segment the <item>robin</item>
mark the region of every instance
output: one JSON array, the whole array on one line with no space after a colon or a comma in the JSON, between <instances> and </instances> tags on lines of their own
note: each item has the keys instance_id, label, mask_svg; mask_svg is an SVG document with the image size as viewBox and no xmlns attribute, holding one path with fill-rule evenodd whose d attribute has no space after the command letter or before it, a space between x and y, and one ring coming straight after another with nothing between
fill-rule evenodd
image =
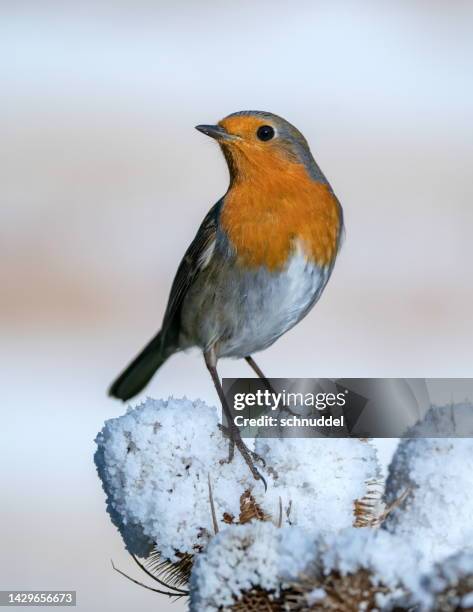
<instances>
[{"instance_id":1,"label":"robin","mask_svg":"<svg viewBox=\"0 0 473 612\"><path fill-rule=\"evenodd\" d=\"M139 393L148 383L160 366L174 353L193 347L200 347L228 421L230 440L229 461L236 445L256 479L262 478L253 461L256 457L246 446L233 422L231 410L226 401L217 371L217 363L220 358L244 358L260 378L265 376L252 357L253 353L267 348L306 316L320 297L330 277L340 246L343 229L342 208L329 183L317 164L302 133L282 117L262 111L241 111L228 116L215 125L199 125L195 128L218 142L228 164L231 182L226 193L209 211L180 264L172 286L161 329L110 387L110 395L125 401Z\"/></svg>"}]
</instances>

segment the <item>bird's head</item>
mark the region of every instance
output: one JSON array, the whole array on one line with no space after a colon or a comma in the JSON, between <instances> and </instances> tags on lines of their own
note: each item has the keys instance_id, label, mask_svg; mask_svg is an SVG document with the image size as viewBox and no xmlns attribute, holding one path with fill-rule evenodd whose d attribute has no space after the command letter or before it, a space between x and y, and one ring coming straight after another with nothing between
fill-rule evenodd
<instances>
[{"instance_id":1,"label":"bird's head","mask_svg":"<svg viewBox=\"0 0 473 612\"><path fill-rule=\"evenodd\" d=\"M264 170L276 172L281 171L287 171L294 167L303 168L312 179L324 182L324 177L313 158L306 140L300 131L283 118L271 113L259 111L240 111L224 118L216 125L198 125L195 129L217 140L222 149L228 163L232 179L236 177L247 177Z\"/></svg>"}]
</instances>

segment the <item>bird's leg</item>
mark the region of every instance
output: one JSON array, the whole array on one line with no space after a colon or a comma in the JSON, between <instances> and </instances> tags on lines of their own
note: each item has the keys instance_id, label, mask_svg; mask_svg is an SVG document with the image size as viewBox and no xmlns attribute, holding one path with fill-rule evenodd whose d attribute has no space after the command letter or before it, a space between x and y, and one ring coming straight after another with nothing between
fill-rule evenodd
<instances>
[{"instance_id":1,"label":"bird's leg","mask_svg":"<svg viewBox=\"0 0 473 612\"><path fill-rule=\"evenodd\" d=\"M256 374L263 382L264 385L270 393L274 393L274 390L269 382L269 381L261 369L252 357L249 355L245 357L246 361ZM255 461L260 461L264 467L266 466L266 462L263 457L262 457L257 453L253 451L250 451Z\"/></svg>"},{"instance_id":2,"label":"bird's leg","mask_svg":"<svg viewBox=\"0 0 473 612\"><path fill-rule=\"evenodd\" d=\"M255 361L250 355L244 358L250 366L257 375L258 377L262 379L263 383L266 388L270 393L274 393L274 390L269 381ZM288 407L286 405L284 408L287 412L293 416L299 416Z\"/></svg>"},{"instance_id":3,"label":"bird's leg","mask_svg":"<svg viewBox=\"0 0 473 612\"><path fill-rule=\"evenodd\" d=\"M229 462L233 459L235 446L239 451L249 468L255 480L262 480L266 490L267 486L266 481L257 469L252 458L252 453L243 441L238 427L234 424L233 415L222 388L216 367L216 360L215 353L212 349L204 354L205 362L213 381L228 422L228 431L230 435L230 441Z\"/></svg>"},{"instance_id":4,"label":"bird's leg","mask_svg":"<svg viewBox=\"0 0 473 612\"><path fill-rule=\"evenodd\" d=\"M246 356L245 359L246 361L260 379L262 379L263 383L267 389L271 392L274 392L274 390L270 384L269 381L263 372L252 357L250 356Z\"/></svg>"},{"instance_id":5,"label":"bird's leg","mask_svg":"<svg viewBox=\"0 0 473 612\"><path fill-rule=\"evenodd\" d=\"M253 358L249 355L244 358L249 365L254 371L257 375L260 378L265 381L269 384L267 378L262 371Z\"/></svg>"},{"instance_id":6,"label":"bird's leg","mask_svg":"<svg viewBox=\"0 0 473 612\"><path fill-rule=\"evenodd\" d=\"M229 438L229 455L227 460L221 460L221 462L229 463L233 460L234 454L234 448L235 444L230 432L228 428L226 428L223 424L219 424L218 426L220 430L224 435L225 436Z\"/></svg>"}]
</instances>

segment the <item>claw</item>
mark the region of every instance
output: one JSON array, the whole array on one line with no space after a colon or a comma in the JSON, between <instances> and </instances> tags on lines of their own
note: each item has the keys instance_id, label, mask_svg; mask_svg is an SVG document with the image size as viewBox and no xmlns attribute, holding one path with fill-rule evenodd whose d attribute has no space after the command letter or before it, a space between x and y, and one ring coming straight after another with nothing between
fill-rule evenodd
<instances>
[{"instance_id":1,"label":"claw","mask_svg":"<svg viewBox=\"0 0 473 612\"><path fill-rule=\"evenodd\" d=\"M223 424L219 423L218 426L218 427L223 434L228 437L229 435L230 437L230 433L227 427L226 428Z\"/></svg>"},{"instance_id":2,"label":"claw","mask_svg":"<svg viewBox=\"0 0 473 612\"><path fill-rule=\"evenodd\" d=\"M235 442L233 438L230 438L229 446L228 463L229 463L233 460L235 447Z\"/></svg>"},{"instance_id":3,"label":"claw","mask_svg":"<svg viewBox=\"0 0 473 612\"><path fill-rule=\"evenodd\" d=\"M219 424L219 427L222 432L225 436L229 437L229 447L228 458L226 459L222 459L219 461L220 465L231 463L234 457L234 454L235 442L233 438L227 428L226 428L222 425Z\"/></svg>"},{"instance_id":4,"label":"claw","mask_svg":"<svg viewBox=\"0 0 473 612\"><path fill-rule=\"evenodd\" d=\"M220 424L218 425L223 434L229 437L229 455L227 459L222 459L219 461L220 465L229 463L233 460L235 448L236 447L245 461L255 480L261 480L264 486L266 493L267 489L267 483L265 479L258 470L254 464L255 461L260 462L263 468L266 467L266 460L257 453L249 449L243 441L238 429L232 427L228 428Z\"/></svg>"},{"instance_id":5,"label":"claw","mask_svg":"<svg viewBox=\"0 0 473 612\"><path fill-rule=\"evenodd\" d=\"M253 474L256 480L261 480L264 486L265 492L266 493L268 488L266 479L260 474L256 468L255 468L257 476L257 478L255 474Z\"/></svg>"},{"instance_id":6,"label":"claw","mask_svg":"<svg viewBox=\"0 0 473 612\"><path fill-rule=\"evenodd\" d=\"M249 463L244 454L242 453L243 456L255 480L261 480L264 486L265 490L266 493L267 490L267 482L266 480L254 465L253 463Z\"/></svg>"},{"instance_id":7,"label":"claw","mask_svg":"<svg viewBox=\"0 0 473 612\"><path fill-rule=\"evenodd\" d=\"M266 461L262 456L257 453L253 451L250 451L252 457L254 461L259 461L264 469L266 466Z\"/></svg>"}]
</instances>

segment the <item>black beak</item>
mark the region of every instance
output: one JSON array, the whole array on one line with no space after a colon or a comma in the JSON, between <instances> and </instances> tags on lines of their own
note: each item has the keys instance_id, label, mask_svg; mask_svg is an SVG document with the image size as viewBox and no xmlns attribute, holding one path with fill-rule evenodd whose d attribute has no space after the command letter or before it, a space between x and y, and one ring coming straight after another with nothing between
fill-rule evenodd
<instances>
[{"instance_id":1,"label":"black beak","mask_svg":"<svg viewBox=\"0 0 473 612\"><path fill-rule=\"evenodd\" d=\"M204 134L213 138L219 141L222 140L228 141L234 139L234 137L221 127L217 125L197 125L196 129Z\"/></svg>"}]
</instances>

